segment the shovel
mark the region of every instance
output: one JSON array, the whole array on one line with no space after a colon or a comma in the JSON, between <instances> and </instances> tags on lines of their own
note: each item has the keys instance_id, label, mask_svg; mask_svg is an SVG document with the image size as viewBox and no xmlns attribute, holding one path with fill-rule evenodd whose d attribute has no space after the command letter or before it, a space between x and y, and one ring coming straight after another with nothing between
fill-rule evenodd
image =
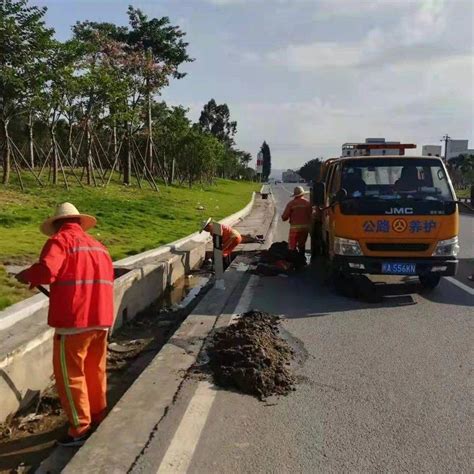
<instances>
[{"instance_id":1,"label":"shovel","mask_svg":"<svg viewBox=\"0 0 474 474\"><path fill-rule=\"evenodd\" d=\"M49 298L50 294L50 293L47 289L40 285L39 285L34 288L36 288L42 293ZM19 272L9 272L10 275L14 276Z\"/></svg>"},{"instance_id":2,"label":"shovel","mask_svg":"<svg viewBox=\"0 0 474 474\"><path fill-rule=\"evenodd\" d=\"M50 294L50 293L47 289L40 285L36 286L36 288L42 293L49 298Z\"/></svg>"}]
</instances>

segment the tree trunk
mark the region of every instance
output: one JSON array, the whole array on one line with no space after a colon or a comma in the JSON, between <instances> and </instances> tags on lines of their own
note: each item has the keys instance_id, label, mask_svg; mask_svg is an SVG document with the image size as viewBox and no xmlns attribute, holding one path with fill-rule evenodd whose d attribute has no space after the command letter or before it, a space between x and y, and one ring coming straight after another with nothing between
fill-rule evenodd
<instances>
[{"instance_id":1,"label":"tree trunk","mask_svg":"<svg viewBox=\"0 0 474 474\"><path fill-rule=\"evenodd\" d=\"M122 157L123 179L123 184L130 185L131 181L131 169L132 165L131 158L131 126L127 123L126 130L126 135L124 140L124 144L122 147Z\"/></svg>"},{"instance_id":2,"label":"tree trunk","mask_svg":"<svg viewBox=\"0 0 474 474\"><path fill-rule=\"evenodd\" d=\"M33 118L33 114L32 111L30 111L28 121L28 125L29 147L29 153L30 165L32 169L34 169L35 163L34 142Z\"/></svg>"},{"instance_id":3,"label":"tree trunk","mask_svg":"<svg viewBox=\"0 0 474 474\"><path fill-rule=\"evenodd\" d=\"M174 156L172 160L171 171L170 180L169 184L172 185L174 183L175 171L175 159Z\"/></svg>"},{"instance_id":4,"label":"tree trunk","mask_svg":"<svg viewBox=\"0 0 474 474\"><path fill-rule=\"evenodd\" d=\"M73 146L73 125L71 121L69 122L68 139L68 150L70 166L73 168L75 167L74 157Z\"/></svg>"},{"instance_id":5,"label":"tree trunk","mask_svg":"<svg viewBox=\"0 0 474 474\"><path fill-rule=\"evenodd\" d=\"M149 143L148 150L148 156L147 160L149 169L152 174L154 173L153 152L154 154L153 145L153 133L152 126L153 128L152 117L152 100L151 93L149 90L148 95L148 112L147 116L148 136Z\"/></svg>"},{"instance_id":6,"label":"tree trunk","mask_svg":"<svg viewBox=\"0 0 474 474\"><path fill-rule=\"evenodd\" d=\"M51 125L50 130L50 138L52 150L52 177L53 185L56 185L58 181L58 148L56 143L55 130L55 125Z\"/></svg>"},{"instance_id":7,"label":"tree trunk","mask_svg":"<svg viewBox=\"0 0 474 474\"><path fill-rule=\"evenodd\" d=\"M92 172L93 174L92 165L92 139L89 126L89 122L87 125L87 151L86 160L87 158L86 166L86 170L87 184L90 185L92 184Z\"/></svg>"},{"instance_id":8,"label":"tree trunk","mask_svg":"<svg viewBox=\"0 0 474 474\"><path fill-rule=\"evenodd\" d=\"M3 165L3 177L2 181L5 185L9 184L11 168L11 149L9 139L9 132L8 127L9 123L8 120L4 120L1 128L2 138L2 143Z\"/></svg>"},{"instance_id":9,"label":"tree trunk","mask_svg":"<svg viewBox=\"0 0 474 474\"><path fill-rule=\"evenodd\" d=\"M113 123L112 136L113 145L113 149L114 163L117 158L118 149L117 132L117 127L115 119L114 119Z\"/></svg>"}]
</instances>

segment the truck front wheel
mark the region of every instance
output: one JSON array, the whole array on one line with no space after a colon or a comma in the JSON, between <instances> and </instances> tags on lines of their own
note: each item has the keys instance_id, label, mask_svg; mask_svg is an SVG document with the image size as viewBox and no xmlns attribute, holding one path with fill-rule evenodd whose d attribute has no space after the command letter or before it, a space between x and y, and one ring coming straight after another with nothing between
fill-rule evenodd
<instances>
[{"instance_id":1,"label":"truck front wheel","mask_svg":"<svg viewBox=\"0 0 474 474\"><path fill-rule=\"evenodd\" d=\"M419 280L421 285L423 289L430 290L434 290L432 289L436 288L440 281L441 277L440 275L434 274L430 273L432 274L419 275Z\"/></svg>"}]
</instances>

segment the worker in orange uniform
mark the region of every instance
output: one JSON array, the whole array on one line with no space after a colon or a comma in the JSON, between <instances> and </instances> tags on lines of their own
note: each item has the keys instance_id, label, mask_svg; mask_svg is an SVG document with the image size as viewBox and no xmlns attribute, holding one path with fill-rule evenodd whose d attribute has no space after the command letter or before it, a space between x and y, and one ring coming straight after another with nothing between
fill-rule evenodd
<instances>
[{"instance_id":1,"label":"worker in orange uniform","mask_svg":"<svg viewBox=\"0 0 474 474\"><path fill-rule=\"evenodd\" d=\"M306 242L310 228L312 215L312 205L304 196L306 193L302 187L298 186L294 188L293 198L287 205L282 215L282 221L288 221L289 219L290 226L288 246L291 251L297 249L300 253L304 254L306 245Z\"/></svg>"},{"instance_id":2,"label":"worker in orange uniform","mask_svg":"<svg viewBox=\"0 0 474 474\"><path fill-rule=\"evenodd\" d=\"M66 413L70 424L67 437L57 443L64 446L81 446L91 433L91 427L101 422L106 412L106 360L108 331L114 322L113 296L114 274L111 257L105 247L85 232L97 224L94 217L82 214L71 203L64 203L57 208L54 216L44 221L40 228L42 232L50 237L43 248L38 262L15 276L18 280L31 286L50 285L50 298L48 324L55 329L53 348L53 366L56 385L62 406Z\"/></svg>"},{"instance_id":3,"label":"worker in orange uniform","mask_svg":"<svg viewBox=\"0 0 474 474\"><path fill-rule=\"evenodd\" d=\"M236 230L229 226L221 224L222 240L222 252L225 263L227 267L231 262L231 254L236 247L242 242L242 237L240 233ZM205 231L209 232L212 235L214 235L214 228L212 218L210 218L203 222L202 227L200 232Z\"/></svg>"}]
</instances>

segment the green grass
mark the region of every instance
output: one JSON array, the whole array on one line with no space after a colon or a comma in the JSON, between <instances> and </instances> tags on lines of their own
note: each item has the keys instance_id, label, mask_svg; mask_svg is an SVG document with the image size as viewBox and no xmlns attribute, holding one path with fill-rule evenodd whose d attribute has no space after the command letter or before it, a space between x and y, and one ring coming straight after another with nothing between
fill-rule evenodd
<instances>
[{"instance_id":1,"label":"green grass","mask_svg":"<svg viewBox=\"0 0 474 474\"><path fill-rule=\"evenodd\" d=\"M468 188L456 190L456 196L459 198L470 198L470 187L468 187Z\"/></svg>"},{"instance_id":2,"label":"green grass","mask_svg":"<svg viewBox=\"0 0 474 474\"><path fill-rule=\"evenodd\" d=\"M0 265L0 310L1 310L17 302L30 296L34 293L29 290L27 286L21 284L11 277L6 273L4 267Z\"/></svg>"},{"instance_id":3,"label":"green grass","mask_svg":"<svg viewBox=\"0 0 474 474\"><path fill-rule=\"evenodd\" d=\"M209 216L219 219L237 211L247 204L253 191L258 190L258 185L253 183L218 180L215 186L187 188L161 186L159 193L151 190L112 184L106 188L81 188L76 186L67 191L61 186L30 187L24 194L15 187L0 187L0 270L2 264L29 264L35 261L46 239L38 230L40 223L52 213L57 204L66 201L72 202L81 212L94 215L98 220L98 226L89 232L108 247L114 260L145 251L181 238L197 230L202 219ZM3 271L0 275L0 309L24 298L27 292ZM197 210L200 205L205 210Z\"/></svg>"}]
</instances>

